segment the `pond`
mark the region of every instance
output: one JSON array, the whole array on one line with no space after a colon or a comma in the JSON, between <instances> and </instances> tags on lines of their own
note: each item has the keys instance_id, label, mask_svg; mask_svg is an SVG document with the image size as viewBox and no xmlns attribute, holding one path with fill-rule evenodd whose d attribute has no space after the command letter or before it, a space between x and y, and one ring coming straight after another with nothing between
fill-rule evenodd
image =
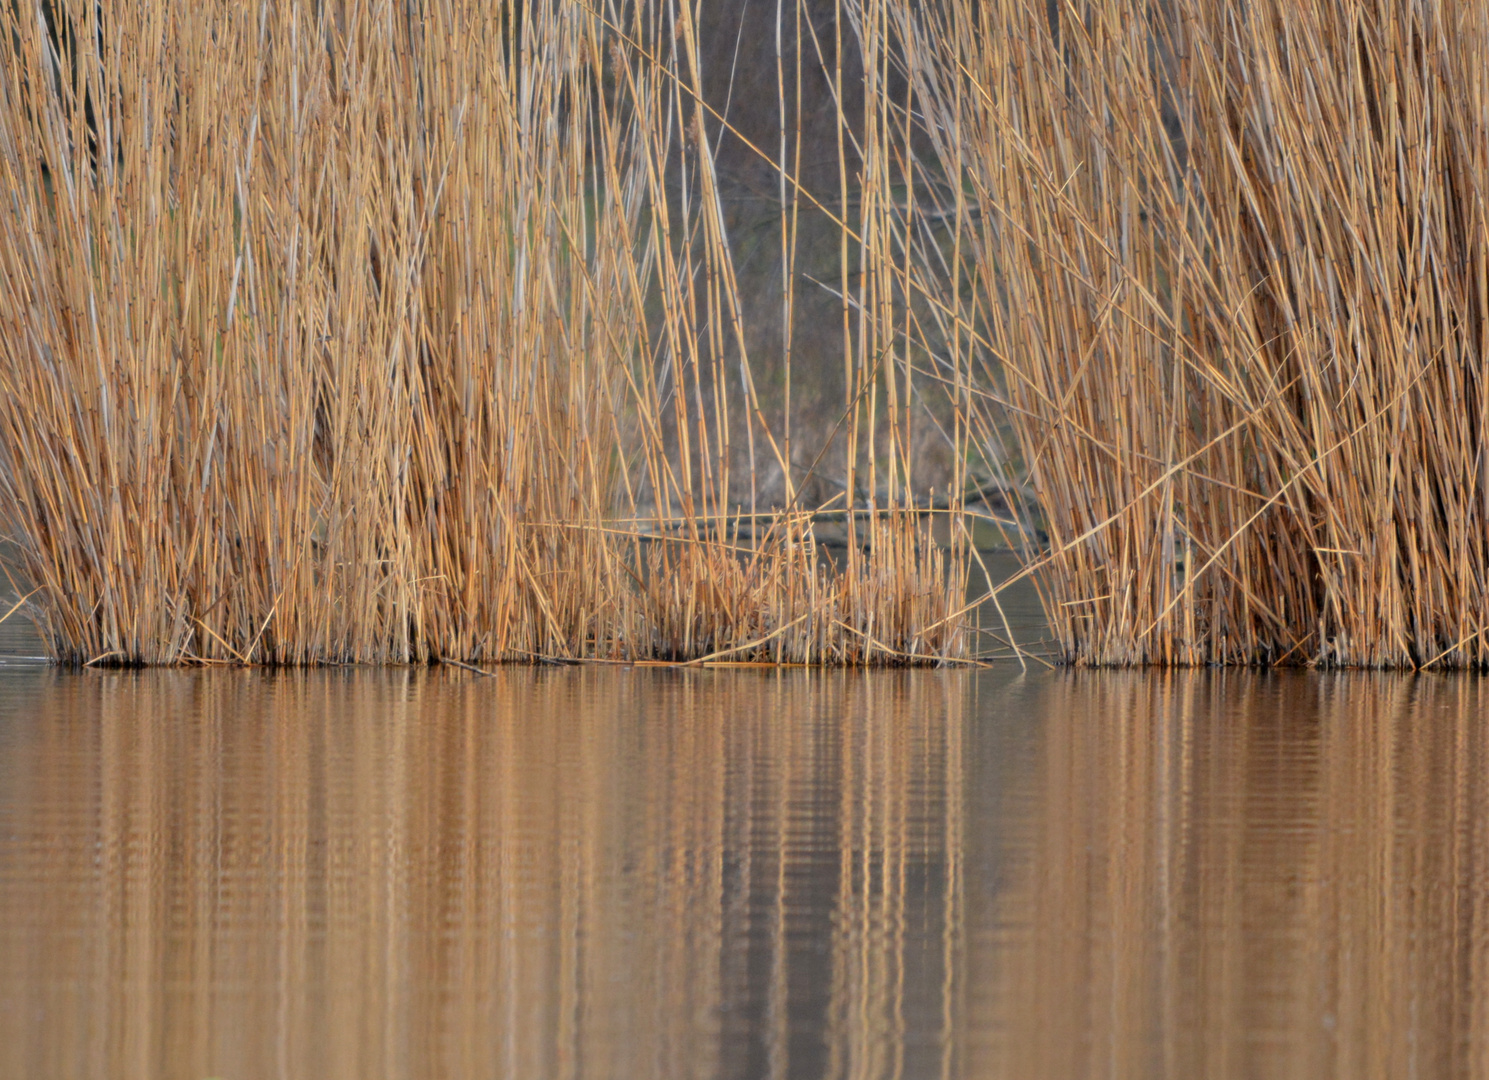
<instances>
[{"instance_id":1,"label":"pond","mask_svg":"<svg viewBox=\"0 0 1489 1080\"><path fill-rule=\"evenodd\" d=\"M1139 674L996 670L887 673L509 669L487 678L443 670L65 672L15 664L0 671L0 1076L36 1078L465 1077L1335 1077L1482 1074L1489 1054L1489 789L1480 681L1439 677L1239 673Z\"/></svg>"}]
</instances>

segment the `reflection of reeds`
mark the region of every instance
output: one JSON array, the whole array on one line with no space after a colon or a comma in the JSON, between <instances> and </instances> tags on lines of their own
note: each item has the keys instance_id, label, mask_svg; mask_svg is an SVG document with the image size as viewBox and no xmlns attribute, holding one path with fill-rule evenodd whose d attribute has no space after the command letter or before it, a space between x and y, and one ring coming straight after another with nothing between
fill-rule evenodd
<instances>
[{"instance_id":1,"label":"reflection of reeds","mask_svg":"<svg viewBox=\"0 0 1489 1080\"><path fill-rule=\"evenodd\" d=\"M71 662L465 661L577 656L857 663L940 660L964 651L956 596L961 557L948 568L902 511L909 503L909 452L898 440L906 394L874 333L844 356L851 375L845 424L856 460L861 416L867 416L868 522L860 521L844 567L817 560L807 507L795 504L789 434L765 426L740 325L709 140L715 121L700 102L696 31L690 4L97 4L87 0L0 7L0 514L13 534L50 648ZM792 513L741 518L754 501L756 462L775 456ZM879 388L890 396L888 476L875 475ZM641 534L669 534L648 559ZM732 474L742 444L752 453L742 477Z\"/></svg>"},{"instance_id":2,"label":"reflection of reeds","mask_svg":"<svg viewBox=\"0 0 1489 1080\"><path fill-rule=\"evenodd\" d=\"M1489 876L1489 791L1482 687L1434 677L1178 674L1159 678L1104 674L1063 678L1044 684L1038 712L1046 726L1027 851L998 905L999 946L968 957L969 1025L984 1036L968 1062L976 1075L1206 1077L1486 1076L1489 970L1485 881Z\"/></svg>"},{"instance_id":3,"label":"reflection of reeds","mask_svg":"<svg viewBox=\"0 0 1489 1080\"><path fill-rule=\"evenodd\" d=\"M952 1044L960 1013L961 742L971 681L964 673L854 677L806 672L677 674L605 671L502 671L490 680L416 672L152 673L39 679L26 719L9 729L0 810L7 861L0 902L0 1075L13 1076L623 1077L959 1076Z\"/></svg>"},{"instance_id":4,"label":"reflection of reeds","mask_svg":"<svg viewBox=\"0 0 1489 1080\"><path fill-rule=\"evenodd\" d=\"M965 342L994 370L974 392L992 394L1018 435L1052 540L1045 571L1051 624L1069 660L1094 664L1298 663L1477 666L1489 664L1489 479L1489 394L1484 374L1489 288L1489 115L1483 106L1489 8L1404 2L1264 2L1089 0L1048 4L1023 0L859 0L865 13L888 10L921 128L945 194L914 209L906 232L955 223L956 245L929 249L916 273L940 318L930 341Z\"/></svg>"}]
</instances>

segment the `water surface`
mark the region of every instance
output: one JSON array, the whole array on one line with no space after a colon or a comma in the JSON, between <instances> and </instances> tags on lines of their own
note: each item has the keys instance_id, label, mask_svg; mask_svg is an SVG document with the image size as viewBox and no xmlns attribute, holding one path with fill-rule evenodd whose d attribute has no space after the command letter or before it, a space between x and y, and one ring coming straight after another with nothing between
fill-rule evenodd
<instances>
[{"instance_id":1,"label":"water surface","mask_svg":"<svg viewBox=\"0 0 1489 1080\"><path fill-rule=\"evenodd\" d=\"M1447 677L1021 672L665 672L624 669L512 669L487 678L440 670L83 672L9 666L0 672L0 1078L219 1078L1330 1077L1487 1075L1489 794L1481 682Z\"/></svg>"}]
</instances>

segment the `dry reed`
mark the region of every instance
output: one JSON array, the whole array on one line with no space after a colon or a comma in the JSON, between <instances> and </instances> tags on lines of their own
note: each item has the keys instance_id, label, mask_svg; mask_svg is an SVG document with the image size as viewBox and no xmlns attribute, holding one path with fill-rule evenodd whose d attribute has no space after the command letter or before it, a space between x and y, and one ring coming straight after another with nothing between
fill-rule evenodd
<instances>
[{"instance_id":1,"label":"dry reed","mask_svg":"<svg viewBox=\"0 0 1489 1080\"><path fill-rule=\"evenodd\" d=\"M695 21L689 4L477 3L471 0L173 5L21 0L0 12L0 176L0 505L33 615L56 658L72 663L494 661L532 658L833 663L943 662L967 651L956 597L966 565L964 528L944 561L911 512L907 364L895 359L893 279L909 263L873 225L892 216L887 159L876 164L854 223L841 221L844 271L863 269L860 294L843 287L848 461L867 461L867 500L848 506L850 547L840 566L820 559L810 516L791 491L790 417L773 433L755 394L710 149L718 121L701 96ZM758 506L753 470L772 455L788 480L785 505ZM782 156L782 259L791 262L795 241ZM839 158L858 123L839 112ZM739 442L749 445L749 477L733 474Z\"/></svg>"},{"instance_id":2,"label":"dry reed","mask_svg":"<svg viewBox=\"0 0 1489 1080\"><path fill-rule=\"evenodd\" d=\"M943 662L968 651L959 594L973 555L963 493L997 493L1068 662L1308 664L1489 667L1486 321L1486 14L1403 1L1217 3L843 0L822 11L778 2L773 12L776 139L747 148L773 171L782 353L762 398L715 154L746 139L707 96L693 5L465 2L211 5L195 10L71 1L7 8L0 155L8 199L0 232L0 500L33 612L59 659L126 663L586 659L791 663ZM833 417L792 412L796 341L800 246L825 220L837 235L837 303L844 407ZM830 109L837 191L803 185L802 112ZM837 564L821 559L812 510L845 512L849 544ZM838 438L842 502L807 505L808 482ZM919 525L933 483L948 511L950 553L936 551ZM830 102L802 102L802 68L815 62ZM929 434L951 449L941 473L920 461ZM1031 546L1036 515L1050 546Z\"/></svg>"},{"instance_id":3,"label":"dry reed","mask_svg":"<svg viewBox=\"0 0 1489 1080\"><path fill-rule=\"evenodd\" d=\"M928 353L975 352L972 420L991 469L1024 470L1039 499L1051 547L1035 560L1052 627L1067 661L1092 664L1307 663L1350 666L1489 667L1489 392L1484 365L1489 286L1485 180L1489 175L1489 8L1402 0L1269 0L1238 6L1217 1L1033 0L860 0L861 18L890 26L919 141L903 140L944 196L908 204L907 215L929 230L948 214L954 226L921 252L912 283L933 315L916 336ZM1015 453L999 444L1000 422L1019 436Z\"/></svg>"}]
</instances>

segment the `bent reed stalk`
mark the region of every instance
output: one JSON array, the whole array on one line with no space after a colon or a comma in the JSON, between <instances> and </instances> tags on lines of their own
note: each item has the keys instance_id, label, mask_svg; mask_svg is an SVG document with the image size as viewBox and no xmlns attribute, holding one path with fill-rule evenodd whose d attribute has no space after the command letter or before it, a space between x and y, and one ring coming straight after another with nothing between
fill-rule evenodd
<instances>
[{"instance_id":1,"label":"bent reed stalk","mask_svg":"<svg viewBox=\"0 0 1489 1080\"><path fill-rule=\"evenodd\" d=\"M841 664L946 662L968 651L959 599L966 545L944 558L920 525L907 489L869 492L841 566L820 559L810 514L795 501L745 517L735 463L740 442L781 457L753 388L709 143L718 126L701 101L694 19L688 4L483 3L453 0L169 4L18 0L0 13L0 503L32 614L57 660L107 664L388 662L589 659ZM854 437L868 397L898 370L872 342L849 349Z\"/></svg>"},{"instance_id":2,"label":"bent reed stalk","mask_svg":"<svg viewBox=\"0 0 1489 1080\"><path fill-rule=\"evenodd\" d=\"M1174 0L1156 5L1124 0L937 0L861 0L865 21L877 10L895 34L898 69L911 88L922 157L945 197L910 208L928 228L949 213L955 236L920 262L915 279L940 321L926 348L947 351L953 327L986 370L977 398L1013 428L1049 534L1049 552L1031 557L1064 659L1081 664L1307 664L1378 667L1489 667L1489 273L1485 192L1489 171L1489 7L1402 0Z\"/></svg>"}]
</instances>

